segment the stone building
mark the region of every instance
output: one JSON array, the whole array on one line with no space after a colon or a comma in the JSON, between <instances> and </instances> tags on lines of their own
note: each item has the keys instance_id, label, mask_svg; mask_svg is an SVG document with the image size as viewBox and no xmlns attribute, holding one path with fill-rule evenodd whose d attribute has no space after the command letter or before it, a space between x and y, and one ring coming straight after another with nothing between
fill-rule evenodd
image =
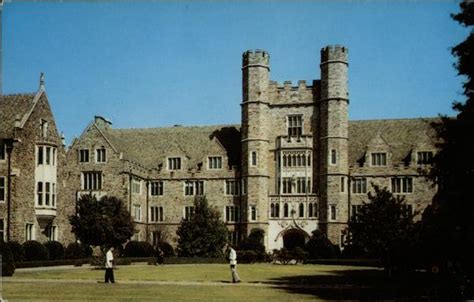
<instances>
[{"instance_id":1,"label":"stone building","mask_svg":"<svg viewBox=\"0 0 474 302\"><path fill-rule=\"evenodd\" d=\"M195 195L205 195L210 204L218 208L229 228L229 239L232 243L257 228L265 230L265 246L269 249L299 245L307 241L313 230L320 229L336 244L343 244L342 232L351 216L366 199L372 183L388 188L395 194L406 195L407 210L421 212L431 201L436 189L417 171L428 164L435 151L435 132L430 125L433 119L413 119L348 121L349 96L348 89L348 49L340 46L330 46L322 49L320 65L321 79L308 83L299 80L296 87L286 80L282 85L270 80L270 57L266 51L248 51L243 54L242 67L243 78L242 125L132 129L115 129L106 118L98 116L88 125L80 137L74 141L67 155L67 176L69 203L73 203L82 194L92 192L98 196L108 194L122 198L137 223L135 239L156 243L160 238L175 244L177 227L182 219L192 215Z\"/></svg>"},{"instance_id":2,"label":"stone building","mask_svg":"<svg viewBox=\"0 0 474 302\"><path fill-rule=\"evenodd\" d=\"M28 240L36 240L42 242L49 240L54 240L68 243L74 240L68 220L68 216L74 212L74 204L68 204L64 202L65 192L64 171L65 153L63 140L58 131L50 107L44 85L44 79L42 74L38 93L9 95L2 96L0 102L0 223L1 239L6 240L17 241L21 243Z\"/></svg>"}]
</instances>

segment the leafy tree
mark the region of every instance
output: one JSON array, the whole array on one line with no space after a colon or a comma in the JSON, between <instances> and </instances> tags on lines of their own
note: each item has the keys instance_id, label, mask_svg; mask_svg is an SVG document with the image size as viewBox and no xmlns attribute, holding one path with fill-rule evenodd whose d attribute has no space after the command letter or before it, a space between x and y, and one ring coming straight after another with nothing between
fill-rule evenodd
<instances>
[{"instance_id":1,"label":"leafy tree","mask_svg":"<svg viewBox=\"0 0 474 302\"><path fill-rule=\"evenodd\" d=\"M386 269L388 270L390 274L395 261L400 260L400 256L410 244L410 239L413 233L414 224L413 221L414 213L406 210L403 197L396 197L385 188L381 189L377 186L373 185L375 193L368 193L369 202L363 204L358 213L352 219L349 223L349 245L365 251L369 256L378 258L382 260Z\"/></svg>"},{"instance_id":2,"label":"leafy tree","mask_svg":"<svg viewBox=\"0 0 474 302\"><path fill-rule=\"evenodd\" d=\"M0 249L1 255L0 255L2 263L2 276L12 276L14 273L16 268L14 263L14 259L11 251L8 245L2 240L0 240Z\"/></svg>"},{"instance_id":3,"label":"leafy tree","mask_svg":"<svg viewBox=\"0 0 474 302\"><path fill-rule=\"evenodd\" d=\"M425 210L423 217L423 222L421 229L424 249L430 249L436 246L438 260L445 263L450 262L456 263L462 267L472 267L472 252L474 248L474 205L471 188L474 183L474 157L471 152L474 148L474 141L472 137L474 129L474 1L462 1L460 5L461 10L458 14L452 15L453 19L470 30L467 38L452 49L452 53L457 59L455 66L458 71L458 75L463 76L465 80L463 84L465 100L464 102L453 102L453 108L458 114L453 118L441 117L441 122L434 125L441 142L438 144L439 152L433 157L433 164L429 174L438 186L438 191L433 201L433 205Z\"/></svg>"},{"instance_id":4,"label":"leafy tree","mask_svg":"<svg viewBox=\"0 0 474 302\"><path fill-rule=\"evenodd\" d=\"M187 219L183 219L177 231L178 239L178 244L177 248L179 256L190 257L223 257L223 249L227 241L227 229L224 223L220 218L220 215L217 209L209 207L206 197L203 197L196 197L194 201L194 214Z\"/></svg>"},{"instance_id":5,"label":"leafy tree","mask_svg":"<svg viewBox=\"0 0 474 302\"><path fill-rule=\"evenodd\" d=\"M105 196L98 200L93 195L83 195L77 202L75 215L70 216L69 220L72 226L72 231L83 244L89 245L94 247L99 246L104 254L108 246L112 246L116 247L124 243L131 238L134 232L134 226L131 215L126 209L123 202L119 199L114 197Z\"/></svg>"},{"instance_id":6,"label":"leafy tree","mask_svg":"<svg viewBox=\"0 0 474 302\"><path fill-rule=\"evenodd\" d=\"M263 243L264 237L264 230L260 229L255 229L251 231L249 235L240 242L239 247L240 250L251 250L256 252L263 253L265 252L265 247Z\"/></svg>"},{"instance_id":7,"label":"leafy tree","mask_svg":"<svg viewBox=\"0 0 474 302\"><path fill-rule=\"evenodd\" d=\"M304 249L308 254L309 259L330 259L337 258L339 254L339 246L332 244L330 240L319 230L314 230L311 237L305 245Z\"/></svg>"}]
</instances>

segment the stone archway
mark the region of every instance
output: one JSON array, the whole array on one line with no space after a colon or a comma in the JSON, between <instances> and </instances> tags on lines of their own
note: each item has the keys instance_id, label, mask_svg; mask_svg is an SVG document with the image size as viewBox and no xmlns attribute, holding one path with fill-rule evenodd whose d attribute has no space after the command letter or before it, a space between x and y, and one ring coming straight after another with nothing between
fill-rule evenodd
<instances>
[{"instance_id":1,"label":"stone archway","mask_svg":"<svg viewBox=\"0 0 474 302\"><path fill-rule=\"evenodd\" d=\"M296 229L288 229L283 235L283 245L286 249L291 250L295 248L296 247L303 247L305 243L305 234L303 231Z\"/></svg>"}]
</instances>

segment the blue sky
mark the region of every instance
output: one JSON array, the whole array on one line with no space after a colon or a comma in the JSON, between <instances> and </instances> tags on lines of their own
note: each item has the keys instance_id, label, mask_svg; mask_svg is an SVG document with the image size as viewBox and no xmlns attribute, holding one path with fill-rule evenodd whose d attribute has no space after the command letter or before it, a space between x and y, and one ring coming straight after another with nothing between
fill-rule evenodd
<instances>
[{"instance_id":1,"label":"blue sky","mask_svg":"<svg viewBox=\"0 0 474 302\"><path fill-rule=\"evenodd\" d=\"M450 108L453 100L462 100L462 78L456 76L450 49L467 36L467 31L449 17L459 9L457 1L305 1L294 3L279 1L198 2L194 1L133 2L60 3L5 3L3 8L2 31L3 65L3 94L37 91L40 71L46 74L46 89L59 129L65 132L68 141L79 135L96 114L110 118L117 128L161 127L177 124L187 125L240 124L241 80L241 55L246 49L266 49L271 55L271 78L277 82L319 79L320 49L326 45L341 44L349 48L350 119L368 119L426 117L453 113Z\"/></svg>"}]
</instances>

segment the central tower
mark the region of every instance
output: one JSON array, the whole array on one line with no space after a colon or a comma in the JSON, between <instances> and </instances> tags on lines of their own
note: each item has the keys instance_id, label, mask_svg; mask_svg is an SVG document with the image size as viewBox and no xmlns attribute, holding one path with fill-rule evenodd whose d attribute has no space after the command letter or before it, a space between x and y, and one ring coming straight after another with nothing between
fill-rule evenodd
<instances>
[{"instance_id":1,"label":"central tower","mask_svg":"<svg viewBox=\"0 0 474 302\"><path fill-rule=\"evenodd\" d=\"M265 232L265 245L267 245L268 223L268 206L269 176L268 167L270 158L269 147L268 129L270 124L268 119L269 103L269 54L261 50L247 51L243 53L242 64L242 85L243 89L242 112L242 176L243 180L247 185L247 194L243 196L242 209L241 207L243 220L248 227L247 232L254 228L262 228ZM249 216L247 212L250 207L256 207L257 213L255 221L249 221Z\"/></svg>"}]
</instances>

